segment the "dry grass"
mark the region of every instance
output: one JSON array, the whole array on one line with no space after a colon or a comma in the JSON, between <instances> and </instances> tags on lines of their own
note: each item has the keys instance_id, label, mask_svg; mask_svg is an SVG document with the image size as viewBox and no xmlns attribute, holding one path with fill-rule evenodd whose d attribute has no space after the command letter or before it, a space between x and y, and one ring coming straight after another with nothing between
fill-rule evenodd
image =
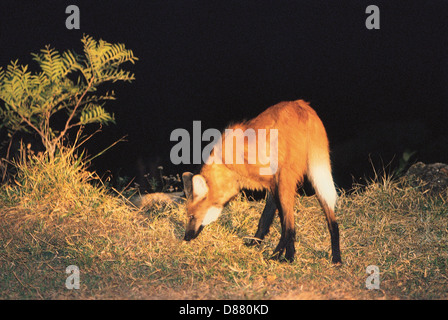
<instances>
[{"instance_id":1,"label":"dry grass","mask_svg":"<svg viewBox=\"0 0 448 320\"><path fill-rule=\"evenodd\" d=\"M0 194L0 298L5 299L444 299L448 298L448 213L446 196L428 197L402 180L377 179L364 187L357 187L351 194L341 194L337 214L340 225L343 266L335 267L330 264L330 241L324 217L315 197L301 197L297 199L296 215L297 237L295 262L289 264L268 259L279 239L280 231L277 218L268 236L260 247L247 247L244 242L255 233L264 201L248 201L243 195L229 204L218 221L204 229L198 239L188 243L182 241L184 226L184 208L173 205L143 211L133 207L129 202L105 188L71 155L59 162L49 163L37 158L30 164L18 163L19 171L15 184L1 186ZM65 289L65 267L74 264L80 268L81 287L78 291ZM380 268L380 290L366 290L366 268L371 264Z\"/></svg>"}]
</instances>

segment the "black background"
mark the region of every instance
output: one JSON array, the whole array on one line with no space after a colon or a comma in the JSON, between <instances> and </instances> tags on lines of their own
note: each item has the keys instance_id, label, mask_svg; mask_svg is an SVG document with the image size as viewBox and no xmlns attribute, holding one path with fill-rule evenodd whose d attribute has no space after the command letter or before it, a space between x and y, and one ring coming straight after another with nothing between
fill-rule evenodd
<instances>
[{"instance_id":1,"label":"black background","mask_svg":"<svg viewBox=\"0 0 448 320\"><path fill-rule=\"evenodd\" d=\"M184 128L191 132L193 120L202 120L202 131L209 127L223 129L228 123L253 117L271 105L284 100L304 99L310 102L325 124L331 144L334 175L337 186L348 187L353 180L373 173L369 157L377 169L393 160L392 169L405 150L417 151L412 161L448 162L446 123L448 119L447 102L447 70L448 1L247 1L190 1L172 0L146 1L1 1L0 8L0 66L6 67L10 60L18 58L20 63L36 67L30 55L49 44L61 51L69 49L82 53L81 38L84 33L113 43L122 42L140 59L135 66L125 65L137 75L133 84L112 84L118 99L106 105L106 109L115 114L117 124L106 127L87 146L90 154L95 154L123 136L128 135L127 142L119 144L95 161L92 167L101 173L110 172L115 176L127 175L143 182L143 173L156 174L156 166L163 165L166 173L179 173L196 168L188 165L170 165L169 152L175 142L170 142L170 133L177 128ZM380 8L380 30L369 30L365 27L366 7L372 3ZM68 30L65 26L66 6L76 4L80 10L80 30Z\"/></svg>"}]
</instances>

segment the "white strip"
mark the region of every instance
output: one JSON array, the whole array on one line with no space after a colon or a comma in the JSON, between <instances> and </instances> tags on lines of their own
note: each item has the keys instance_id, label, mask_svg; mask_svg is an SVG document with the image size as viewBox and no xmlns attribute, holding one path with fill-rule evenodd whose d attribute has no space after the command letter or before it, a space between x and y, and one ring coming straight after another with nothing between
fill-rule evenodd
<instances>
[{"instance_id":1,"label":"white strip","mask_svg":"<svg viewBox=\"0 0 448 320\"><path fill-rule=\"evenodd\" d=\"M217 207L213 206L208 209L204 218L202 222L202 226L205 226L216 220L219 216L223 208L221 207Z\"/></svg>"}]
</instances>

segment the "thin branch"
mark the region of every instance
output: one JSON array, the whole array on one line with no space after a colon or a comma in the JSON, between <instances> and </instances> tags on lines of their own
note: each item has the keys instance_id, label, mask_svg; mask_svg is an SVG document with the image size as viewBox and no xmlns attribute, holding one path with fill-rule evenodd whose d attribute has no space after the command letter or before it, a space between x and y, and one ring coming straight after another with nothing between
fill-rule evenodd
<instances>
[{"instance_id":1,"label":"thin branch","mask_svg":"<svg viewBox=\"0 0 448 320\"><path fill-rule=\"evenodd\" d=\"M75 144L78 147L82 145L92 138L95 135L100 132L101 132L102 128L101 124L99 128L94 132L86 137L80 142L79 143L77 142L80 135L80 133L79 131L83 127L79 127L81 128L78 131L77 136L75 140ZM79 125L81 126L81 124Z\"/></svg>"},{"instance_id":2,"label":"thin branch","mask_svg":"<svg viewBox=\"0 0 448 320\"><path fill-rule=\"evenodd\" d=\"M127 141L126 140L127 135L125 135L103 150L94 156L87 160L90 161L91 161L96 158L100 156L106 152L108 150L117 144L123 141Z\"/></svg>"},{"instance_id":3,"label":"thin branch","mask_svg":"<svg viewBox=\"0 0 448 320\"><path fill-rule=\"evenodd\" d=\"M26 123L40 135L42 142L43 143L46 148L48 140L43 130L38 128L28 119L21 114L18 110L19 110L17 106L12 104L11 105L15 110L16 112L25 123Z\"/></svg>"},{"instance_id":4,"label":"thin branch","mask_svg":"<svg viewBox=\"0 0 448 320\"><path fill-rule=\"evenodd\" d=\"M86 89L81 96L77 102L66 123L65 126L64 130L61 132L59 136L56 140L56 142L59 142L65 135L67 131L68 130L74 126L76 126L76 124L72 125L70 125L70 123L74 116L76 112L76 111L80 105L81 102L89 90L92 86L94 79L93 75Z\"/></svg>"},{"instance_id":5,"label":"thin branch","mask_svg":"<svg viewBox=\"0 0 448 320\"><path fill-rule=\"evenodd\" d=\"M18 112L17 112L23 121L24 121L32 128L43 138L45 137L45 136L42 130L38 129L35 125L21 114Z\"/></svg>"},{"instance_id":6,"label":"thin branch","mask_svg":"<svg viewBox=\"0 0 448 320\"><path fill-rule=\"evenodd\" d=\"M6 156L4 159L7 161L5 161L4 170L2 176L2 181L6 181L5 180L8 170L8 162L10 153L10 149L12 144L15 132L11 135L11 137L8 146Z\"/></svg>"}]
</instances>

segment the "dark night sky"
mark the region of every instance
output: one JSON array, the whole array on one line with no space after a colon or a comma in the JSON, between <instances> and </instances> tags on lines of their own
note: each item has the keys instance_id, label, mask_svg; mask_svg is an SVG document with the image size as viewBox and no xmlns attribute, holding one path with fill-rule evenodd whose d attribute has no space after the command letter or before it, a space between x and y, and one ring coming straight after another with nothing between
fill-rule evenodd
<instances>
[{"instance_id":1,"label":"dark night sky","mask_svg":"<svg viewBox=\"0 0 448 320\"><path fill-rule=\"evenodd\" d=\"M95 169L134 176L138 174L138 158L146 166L145 171L162 164L171 174L191 170L191 166L170 167L169 152L174 143L169 140L170 133L177 128L184 128L191 132L193 120L202 120L202 130L211 127L221 129L231 121L251 118L276 102L301 98L310 102L324 122L330 139L336 184L346 186L355 178L372 173L369 154L375 164L388 163L393 157L397 160L406 149L418 151L414 159L429 162L448 162L446 123L448 119L448 51L448 1L246 1L203 1L183 0L135 1L1 1L0 8L0 65L4 67L13 59L19 58L20 63L34 65L29 55L49 44L61 51L69 48L82 53L80 40L83 33L114 43L123 42L140 59L135 66L125 66L135 72L136 80L131 84L112 85L119 99L106 105L107 109L115 113L117 124L105 128L87 148L94 154L127 133L129 142L119 144L95 162ZM65 8L70 4L77 4L81 14L81 30L65 29ZM378 5L381 16L381 30L367 30L365 8L371 4Z\"/></svg>"}]
</instances>

